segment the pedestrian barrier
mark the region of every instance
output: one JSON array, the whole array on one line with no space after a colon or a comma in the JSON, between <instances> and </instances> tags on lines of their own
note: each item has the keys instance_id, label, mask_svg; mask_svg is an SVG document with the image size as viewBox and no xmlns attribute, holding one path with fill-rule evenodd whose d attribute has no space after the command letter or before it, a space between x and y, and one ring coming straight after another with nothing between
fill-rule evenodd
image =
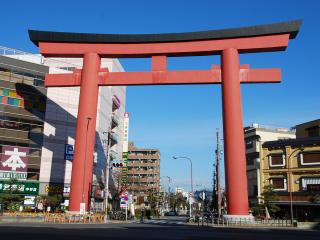
<instances>
[{"instance_id":1,"label":"pedestrian barrier","mask_svg":"<svg viewBox=\"0 0 320 240\"><path fill-rule=\"evenodd\" d=\"M267 227L293 227L291 220L285 219L263 219L259 220L259 219L237 218L231 220L229 219L224 219L223 217L217 218L212 218L204 216L203 217L199 216L201 217L196 217L189 219L190 224L191 223L195 223L199 226L223 226L221 227L236 226Z\"/></svg>"},{"instance_id":2,"label":"pedestrian barrier","mask_svg":"<svg viewBox=\"0 0 320 240\"><path fill-rule=\"evenodd\" d=\"M3 217L12 218L12 220L16 219L19 220L23 219L28 220L31 222L35 219L42 219L43 222L50 223L104 223L104 219L105 215L99 213L81 215L77 214L61 213L46 213L24 212L8 212L3 214Z\"/></svg>"},{"instance_id":3,"label":"pedestrian barrier","mask_svg":"<svg viewBox=\"0 0 320 240\"><path fill-rule=\"evenodd\" d=\"M67 213L61 214L57 214L51 213L49 214L45 214L45 222L62 223L104 223L104 219L105 215L103 214L86 214L82 215L76 214L65 214Z\"/></svg>"}]
</instances>

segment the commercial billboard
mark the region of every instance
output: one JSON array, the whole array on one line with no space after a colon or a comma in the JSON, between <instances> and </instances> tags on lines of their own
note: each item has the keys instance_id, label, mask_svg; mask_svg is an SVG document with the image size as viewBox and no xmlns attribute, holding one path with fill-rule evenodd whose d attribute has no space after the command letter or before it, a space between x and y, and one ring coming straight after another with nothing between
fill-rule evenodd
<instances>
[{"instance_id":1,"label":"commercial billboard","mask_svg":"<svg viewBox=\"0 0 320 240\"><path fill-rule=\"evenodd\" d=\"M1 158L0 171L8 171L23 172L27 172L28 158L29 152L29 148L24 147L12 146L2 146Z\"/></svg>"},{"instance_id":2,"label":"commercial billboard","mask_svg":"<svg viewBox=\"0 0 320 240\"><path fill-rule=\"evenodd\" d=\"M13 183L6 181L0 181L0 193L6 193L11 192L15 194L30 195L38 195L39 191L39 183L37 182L26 182L28 181L22 182L17 182Z\"/></svg>"}]
</instances>

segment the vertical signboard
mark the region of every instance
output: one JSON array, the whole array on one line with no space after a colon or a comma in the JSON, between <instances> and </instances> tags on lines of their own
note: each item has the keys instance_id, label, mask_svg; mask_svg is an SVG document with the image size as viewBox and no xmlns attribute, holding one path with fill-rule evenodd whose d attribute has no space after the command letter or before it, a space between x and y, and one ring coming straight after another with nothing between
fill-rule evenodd
<instances>
[{"instance_id":1,"label":"vertical signboard","mask_svg":"<svg viewBox=\"0 0 320 240\"><path fill-rule=\"evenodd\" d=\"M128 152L128 141L129 137L128 139L129 127L129 113L125 112L127 113L124 113L124 129L123 133L124 131L123 146L123 152Z\"/></svg>"},{"instance_id":2,"label":"vertical signboard","mask_svg":"<svg viewBox=\"0 0 320 240\"><path fill-rule=\"evenodd\" d=\"M123 132L124 132L123 146L122 161L123 159L122 175L121 180L122 178L122 184L123 188L126 188L128 175L127 177L128 169L127 165L128 163L128 144L129 140L128 136L129 132L129 113L124 113L124 128Z\"/></svg>"},{"instance_id":3,"label":"vertical signboard","mask_svg":"<svg viewBox=\"0 0 320 240\"><path fill-rule=\"evenodd\" d=\"M86 211L86 203L82 203L81 201L80 206L80 215L84 215Z\"/></svg>"}]
</instances>

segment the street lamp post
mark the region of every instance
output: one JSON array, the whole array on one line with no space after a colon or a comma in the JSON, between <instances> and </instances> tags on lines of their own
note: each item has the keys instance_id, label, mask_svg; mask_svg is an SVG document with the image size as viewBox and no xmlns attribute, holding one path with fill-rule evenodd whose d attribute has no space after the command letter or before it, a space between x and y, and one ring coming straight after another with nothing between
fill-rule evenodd
<instances>
[{"instance_id":1,"label":"street lamp post","mask_svg":"<svg viewBox=\"0 0 320 240\"><path fill-rule=\"evenodd\" d=\"M82 209L84 209L84 210L83 215L85 211L85 199L84 194L85 196L84 192L85 184L86 166L87 158L87 138L89 125L91 118L92 117L87 117L87 120L86 135L85 147L84 162L83 160L84 165L84 169L82 183L82 201L80 207L80 212L83 211Z\"/></svg>"},{"instance_id":2,"label":"street lamp post","mask_svg":"<svg viewBox=\"0 0 320 240\"><path fill-rule=\"evenodd\" d=\"M287 159L288 164L289 182L290 190L288 187L289 192L290 202L290 210L291 220L291 224L293 224L293 207L292 190L292 177L291 164L291 160L290 160L292 155L297 152L299 151L303 151L304 149L305 148L301 147L295 150L288 156L288 161Z\"/></svg>"},{"instance_id":3,"label":"street lamp post","mask_svg":"<svg viewBox=\"0 0 320 240\"><path fill-rule=\"evenodd\" d=\"M110 162L110 156L111 140L110 138L111 130L107 131L109 132L103 132L103 134L107 134L107 144L108 144L107 148L106 165L106 171L105 176L106 174L105 185L105 222L107 222L108 212L108 207L109 189L109 180Z\"/></svg>"},{"instance_id":4,"label":"street lamp post","mask_svg":"<svg viewBox=\"0 0 320 240\"><path fill-rule=\"evenodd\" d=\"M192 161L189 157L181 156L179 157L173 156L173 159L177 159L181 158L189 160L190 164L191 181L191 191L193 194L193 172ZM189 209L190 219L192 216L192 212L191 214L192 209L191 202L191 196L189 196L189 200L190 210Z\"/></svg>"},{"instance_id":5,"label":"street lamp post","mask_svg":"<svg viewBox=\"0 0 320 240\"><path fill-rule=\"evenodd\" d=\"M169 191L170 187L170 184L172 180L171 177L167 176L163 176L160 178L167 178L169 183L168 186L168 194L170 190ZM162 206L163 212L164 214L165 205L166 195L165 197L165 192L164 190L163 197L163 202Z\"/></svg>"}]
</instances>

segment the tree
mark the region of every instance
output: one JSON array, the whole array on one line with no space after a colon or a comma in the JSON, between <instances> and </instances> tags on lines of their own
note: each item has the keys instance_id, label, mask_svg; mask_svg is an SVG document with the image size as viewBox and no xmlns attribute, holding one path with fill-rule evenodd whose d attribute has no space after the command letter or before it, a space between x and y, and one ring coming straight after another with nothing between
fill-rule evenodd
<instances>
[{"instance_id":1,"label":"tree","mask_svg":"<svg viewBox=\"0 0 320 240\"><path fill-rule=\"evenodd\" d=\"M268 186L264 186L263 191L260 198L262 202L263 203L258 204L253 207L252 208L253 213L256 215L260 215L263 213L265 217L267 215L266 211L268 211L272 217L273 216L278 212L281 210L280 209L274 202L279 200L279 197L277 193L272 186L273 185L266 185Z\"/></svg>"},{"instance_id":2,"label":"tree","mask_svg":"<svg viewBox=\"0 0 320 240\"><path fill-rule=\"evenodd\" d=\"M19 196L19 192L16 186L18 181L15 179L11 179L3 183L9 185L8 191L1 193L0 194L0 202L4 205L4 209L6 210L13 211L18 211L20 206L22 203L24 199L24 197L20 195Z\"/></svg>"},{"instance_id":3,"label":"tree","mask_svg":"<svg viewBox=\"0 0 320 240\"><path fill-rule=\"evenodd\" d=\"M54 210L58 209L59 208L62 201L62 195L57 194L55 195L50 195L44 196L46 195L40 196L38 196L36 200L37 203L42 203L44 207L49 207L49 206Z\"/></svg>"}]
</instances>

